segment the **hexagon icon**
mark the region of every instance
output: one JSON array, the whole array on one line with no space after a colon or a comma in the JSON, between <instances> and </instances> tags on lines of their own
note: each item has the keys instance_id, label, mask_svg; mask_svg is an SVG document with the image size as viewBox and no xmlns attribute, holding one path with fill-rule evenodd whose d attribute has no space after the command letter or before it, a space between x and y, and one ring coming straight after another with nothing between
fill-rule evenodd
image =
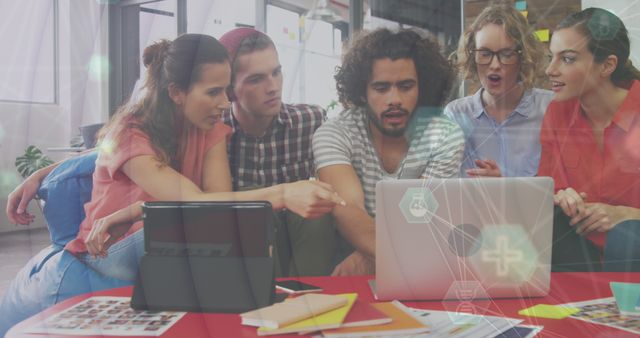
<instances>
[{"instance_id":1,"label":"hexagon icon","mask_svg":"<svg viewBox=\"0 0 640 338\"><path fill-rule=\"evenodd\" d=\"M407 189L400 202L399 207L401 211L408 223L428 223L431 219L439 206L438 203L429 189L413 187Z\"/></svg>"},{"instance_id":2,"label":"hexagon icon","mask_svg":"<svg viewBox=\"0 0 640 338\"><path fill-rule=\"evenodd\" d=\"M480 251L474 256L468 259L473 268L485 285L498 285L514 287L528 281L534 273L538 262L538 253L530 239L528 234L520 225L493 225L482 228L483 245Z\"/></svg>"},{"instance_id":3,"label":"hexagon icon","mask_svg":"<svg viewBox=\"0 0 640 338\"><path fill-rule=\"evenodd\" d=\"M475 280L468 280L464 281L454 281L449 288L445 295L445 299L450 299L442 302L443 306L449 313L450 319L456 324L472 323L469 321L478 320L479 317L469 315L483 315L487 310L490 304L489 297L481 283Z\"/></svg>"}]
</instances>

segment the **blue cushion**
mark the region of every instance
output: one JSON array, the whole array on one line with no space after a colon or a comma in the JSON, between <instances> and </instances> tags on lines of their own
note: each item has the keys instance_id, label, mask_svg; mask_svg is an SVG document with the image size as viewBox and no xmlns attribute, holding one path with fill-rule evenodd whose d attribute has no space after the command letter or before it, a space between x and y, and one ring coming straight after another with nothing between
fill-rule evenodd
<instances>
[{"instance_id":1,"label":"blue cushion","mask_svg":"<svg viewBox=\"0 0 640 338\"><path fill-rule=\"evenodd\" d=\"M72 254L58 246L52 245L42 250L31 259L17 275L8 288L0 304L0 337L4 336L11 327L21 321L55 304L73 296L106 289L130 285L131 282L106 277L96 272L80 261Z\"/></svg>"},{"instance_id":2,"label":"blue cushion","mask_svg":"<svg viewBox=\"0 0 640 338\"><path fill-rule=\"evenodd\" d=\"M98 152L94 151L64 161L49 174L44 179L37 194L45 201L43 211L48 225L52 244L63 246L76 237L80 224L85 217L84 204L90 200L92 187L92 177Z\"/></svg>"},{"instance_id":3,"label":"blue cushion","mask_svg":"<svg viewBox=\"0 0 640 338\"><path fill-rule=\"evenodd\" d=\"M17 275L8 288L0 304L0 337L3 337L9 328L19 322L51 306L72 296L131 284L131 282L106 277L93 270L63 248L66 243L76 237L80 224L85 217L84 204L91 199L92 177L97 157L97 150L64 161L43 180L38 194L45 202L43 212L48 224L52 245L42 250L29 261Z\"/></svg>"}]
</instances>

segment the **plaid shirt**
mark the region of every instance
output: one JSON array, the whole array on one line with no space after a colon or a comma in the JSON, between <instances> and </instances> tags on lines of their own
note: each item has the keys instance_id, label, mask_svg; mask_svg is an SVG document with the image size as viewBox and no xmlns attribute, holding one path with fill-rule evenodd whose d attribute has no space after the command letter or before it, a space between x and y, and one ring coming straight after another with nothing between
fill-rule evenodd
<instances>
[{"instance_id":1,"label":"plaid shirt","mask_svg":"<svg viewBox=\"0 0 640 338\"><path fill-rule=\"evenodd\" d=\"M280 112L272 125L261 138L244 133L230 110L223 113L223 121L232 128L233 133L228 144L228 153L234 190L246 187L264 187L307 179L314 174L314 165L312 149L312 138L315 131L326 119L326 111L318 106L308 105L293 105L283 104Z\"/></svg>"}]
</instances>

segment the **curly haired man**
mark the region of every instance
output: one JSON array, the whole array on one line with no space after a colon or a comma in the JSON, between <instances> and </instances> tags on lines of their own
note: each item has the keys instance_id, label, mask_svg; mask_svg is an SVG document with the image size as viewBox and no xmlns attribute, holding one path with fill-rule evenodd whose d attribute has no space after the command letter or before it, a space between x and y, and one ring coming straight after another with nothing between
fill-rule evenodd
<instances>
[{"instance_id":1,"label":"curly haired man","mask_svg":"<svg viewBox=\"0 0 640 338\"><path fill-rule=\"evenodd\" d=\"M370 32L364 32L357 36L345 54L335 77L340 101L347 108L338 117L327 122L316 131L313 140L314 157L319 179L332 185L337 193L347 201L346 205L333 209L333 216L343 240L333 275L369 274L373 272L375 257L375 185L379 180L454 177L458 174L464 150L463 133L458 125L441 116L443 103L451 87L452 69L440 52L438 44L412 30L391 31L387 29L380 29Z\"/></svg>"}]
</instances>

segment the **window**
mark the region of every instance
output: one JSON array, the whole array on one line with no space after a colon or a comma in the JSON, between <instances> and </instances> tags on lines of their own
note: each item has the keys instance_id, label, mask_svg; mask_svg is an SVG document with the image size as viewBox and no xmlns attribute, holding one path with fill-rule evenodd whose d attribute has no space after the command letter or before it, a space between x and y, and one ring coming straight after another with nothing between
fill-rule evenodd
<instances>
[{"instance_id":1,"label":"window","mask_svg":"<svg viewBox=\"0 0 640 338\"><path fill-rule=\"evenodd\" d=\"M309 20L305 20L306 41L304 51L305 60L304 95L306 102L317 104L324 108L328 107L332 101L337 100L337 95L334 77L336 67L341 64L341 57L342 43L341 38L342 34L340 30L335 28L329 23L323 21ZM338 112L329 111L330 116Z\"/></svg>"},{"instance_id":2,"label":"window","mask_svg":"<svg viewBox=\"0 0 640 338\"><path fill-rule=\"evenodd\" d=\"M337 98L333 76L336 68L340 63L340 57L342 49L342 32L331 24L320 20L311 20L296 12L268 4L267 9L267 26L266 33L273 39L279 54L280 61L283 67L284 80L283 97L283 102L317 104L325 109ZM329 111L330 116L337 112Z\"/></svg>"},{"instance_id":3,"label":"window","mask_svg":"<svg viewBox=\"0 0 640 338\"><path fill-rule=\"evenodd\" d=\"M131 94L136 95L136 83L142 83L138 80L145 75L141 62L141 57L145 48L154 42L163 39L173 40L181 33L185 33L186 5L186 0L119 0L109 5L109 58L111 66L114 71L110 73L109 86L109 112L115 112L119 106L129 98Z\"/></svg>"},{"instance_id":4,"label":"window","mask_svg":"<svg viewBox=\"0 0 640 338\"><path fill-rule=\"evenodd\" d=\"M0 37L0 43L3 51L0 55L0 77L2 81L0 87L0 100L7 101L46 103L53 103L57 102L56 87L57 78L56 25L57 1L24 1L0 0L0 29L3 33Z\"/></svg>"},{"instance_id":5,"label":"window","mask_svg":"<svg viewBox=\"0 0 640 338\"><path fill-rule=\"evenodd\" d=\"M268 4L267 9L267 27L266 32L274 42L278 51L280 62L283 68L283 101L288 102L302 103L302 98L299 79L301 71L302 57L302 52L300 44L300 31L299 26L300 16L298 13L274 6Z\"/></svg>"},{"instance_id":6,"label":"window","mask_svg":"<svg viewBox=\"0 0 640 338\"><path fill-rule=\"evenodd\" d=\"M198 33L207 34L217 38L232 29L241 26L255 26L256 10L256 0L236 0L232 1L224 0L189 0L187 4L187 31L191 33Z\"/></svg>"},{"instance_id":7,"label":"window","mask_svg":"<svg viewBox=\"0 0 640 338\"><path fill-rule=\"evenodd\" d=\"M139 23L139 35L140 51L139 60L141 60L144 49L153 43L162 39L174 40L177 36L177 5L176 0L164 0L145 4L140 6Z\"/></svg>"}]
</instances>

